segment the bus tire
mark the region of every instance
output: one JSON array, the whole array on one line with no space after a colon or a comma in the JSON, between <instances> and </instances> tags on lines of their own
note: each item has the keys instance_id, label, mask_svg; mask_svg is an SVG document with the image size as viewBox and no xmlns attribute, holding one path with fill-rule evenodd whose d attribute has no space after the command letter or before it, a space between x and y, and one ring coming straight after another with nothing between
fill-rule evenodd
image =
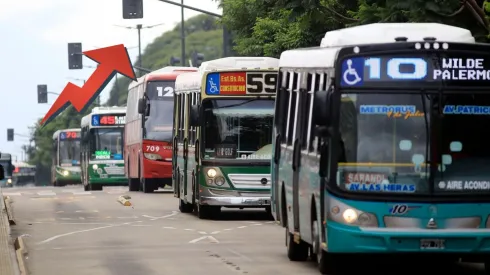
<instances>
[{"instance_id":1,"label":"bus tire","mask_svg":"<svg viewBox=\"0 0 490 275\"><path fill-rule=\"evenodd\" d=\"M155 190L154 187L153 179L144 179L142 183L142 188L144 193L151 193Z\"/></svg>"},{"instance_id":2,"label":"bus tire","mask_svg":"<svg viewBox=\"0 0 490 275\"><path fill-rule=\"evenodd\" d=\"M101 191L103 190L103 186L99 184L90 184L90 190L93 191Z\"/></svg>"},{"instance_id":3,"label":"bus tire","mask_svg":"<svg viewBox=\"0 0 490 275\"><path fill-rule=\"evenodd\" d=\"M309 246L302 240L301 239L299 244L295 242L294 241L294 236L293 234L289 232L289 228L287 227L285 228L286 232L286 238L287 254L290 261L306 261L308 258L309 250Z\"/></svg>"},{"instance_id":4,"label":"bus tire","mask_svg":"<svg viewBox=\"0 0 490 275\"><path fill-rule=\"evenodd\" d=\"M179 199L179 209L181 213L192 213L193 211L193 205L185 202L183 201L185 200Z\"/></svg>"},{"instance_id":5,"label":"bus tire","mask_svg":"<svg viewBox=\"0 0 490 275\"><path fill-rule=\"evenodd\" d=\"M134 178L128 178L128 181L129 191L139 191L139 180Z\"/></svg>"},{"instance_id":6,"label":"bus tire","mask_svg":"<svg viewBox=\"0 0 490 275\"><path fill-rule=\"evenodd\" d=\"M490 274L490 261L485 261L484 264L484 274Z\"/></svg>"},{"instance_id":7,"label":"bus tire","mask_svg":"<svg viewBox=\"0 0 490 275\"><path fill-rule=\"evenodd\" d=\"M90 186L88 185L83 185L84 189L84 191L90 191Z\"/></svg>"},{"instance_id":8,"label":"bus tire","mask_svg":"<svg viewBox=\"0 0 490 275\"><path fill-rule=\"evenodd\" d=\"M217 206L202 205L198 203L197 204L197 214L200 220L201 219L210 219L217 216L220 213L221 207Z\"/></svg>"}]
</instances>

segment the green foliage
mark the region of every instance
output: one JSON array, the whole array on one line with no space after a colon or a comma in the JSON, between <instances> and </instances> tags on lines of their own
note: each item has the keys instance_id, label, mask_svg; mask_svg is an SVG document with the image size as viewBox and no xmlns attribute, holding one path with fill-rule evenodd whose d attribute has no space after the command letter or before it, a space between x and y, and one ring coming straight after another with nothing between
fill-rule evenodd
<instances>
[{"instance_id":1,"label":"green foliage","mask_svg":"<svg viewBox=\"0 0 490 275\"><path fill-rule=\"evenodd\" d=\"M480 41L485 41L489 31L484 26L489 22L482 16L484 12L482 8L490 6L482 1L468 0L463 9L460 0L408 0L402 1L392 0L269 0L218 0L224 12L221 22L235 34L235 50L241 55L279 57L282 51L295 48L319 46L321 40L327 31L356 25L380 22L435 22L458 26L471 30L474 36Z\"/></svg>"},{"instance_id":2,"label":"green foliage","mask_svg":"<svg viewBox=\"0 0 490 275\"><path fill-rule=\"evenodd\" d=\"M31 135L36 145L34 149L30 148L26 148L30 163L38 166L38 171L42 174L41 177L45 181L49 179L49 173L51 164L52 136L56 130L70 128L79 128L82 117L90 112L94 106L87 108L86 112L82 114L78 113L74 108L70 106L65 111L44 127L39 126L40 119ZM199 15L188 20L184 23L186 36L186 59L189 59L193 51L196 51L204 54L206 60L216 59L221 57L223 53L222 44L222 33L221 26L217 23L215 18L207 15ZM143 67L153 70L169 65L171 56L181 57L180 24L171 31L164 33L145 48L142 57L142 63ZM105 105L110 106L122 106L126 104L127 94L127 90L130 80L124 77L118 76L116 82L110 92L110 96Z\"/></svg>"}]
</instances>

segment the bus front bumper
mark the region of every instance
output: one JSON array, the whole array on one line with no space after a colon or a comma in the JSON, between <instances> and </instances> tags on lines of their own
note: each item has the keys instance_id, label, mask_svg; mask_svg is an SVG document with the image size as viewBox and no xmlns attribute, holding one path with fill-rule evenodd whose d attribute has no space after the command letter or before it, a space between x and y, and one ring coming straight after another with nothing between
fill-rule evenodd
<instances>
[{"instance_id":1,"label":"bus front bumper","mask_svg":"<svg viewBox=\"0 0 490 275\"><path fill-rule=\"evenodd\" d=\"M373 229L348 226L331 221L327 221L327 225L325 228L325 233L328 239L327 251L334 253L428 253L446 254L448 253L459 254L485 254L490 253L490 229L458 230L435 230L437 229L404 230L401 228L394 228L390 230L374 228ZM443 247L429 249L420 246L428 240L444 241Z\"/></svg>"},{"instance_id":2,"label":"bus front bumper","mask_svg":"<svg viewBox=\"0 0 490 275\"><path fill-rule=\"evenodd\" d=\"M228 207L249 208L262 208L270 206L271 202L271 198L268 192L243 192L232 190L220 190L207 188L201 186L201 189L199 201L201 205L220 206Z\"/></svg>"}]
</instances>

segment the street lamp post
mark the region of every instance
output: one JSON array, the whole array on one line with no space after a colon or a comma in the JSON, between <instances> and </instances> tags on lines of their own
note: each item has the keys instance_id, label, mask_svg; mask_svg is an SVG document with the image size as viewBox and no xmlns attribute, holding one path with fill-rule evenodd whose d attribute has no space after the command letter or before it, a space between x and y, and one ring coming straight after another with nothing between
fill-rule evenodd
<instances>
[{"instance_id":1,"label":"street lamp post","mask_svg":"<svg viewBox=\"0 0 490 275\"><path fill-rule=\"evenodd\" d=\"M138 58L138 67L142 68L142 57L141 38L141 30L143 29L147 29L162 25L165 23L159 23L161 24L157 24L148 26L144 26L141 24L137 24L136 27L126 26L115 25L113 26L129 29L136 29L138 32L138 53L139 51Z\"/></svg>"}]
</instances>

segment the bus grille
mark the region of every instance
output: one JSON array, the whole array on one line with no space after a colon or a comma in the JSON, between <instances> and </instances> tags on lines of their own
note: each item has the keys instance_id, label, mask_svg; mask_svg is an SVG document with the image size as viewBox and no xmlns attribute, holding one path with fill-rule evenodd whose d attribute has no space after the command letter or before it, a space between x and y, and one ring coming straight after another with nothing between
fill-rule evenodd
<instances>
[{"instance_id":1,"label":"bus grille","mask_svg":"<svg viewBox=\"0 0 490 275\"><path fill-rule=\"evenodd\" d=\"M228 177L230 180L233 186L238 189L270 189L271 182L270 175L270 174L229 174ZM267 180L267 184L263 185L261 181L264 178L268 179Z\"/></svg>"},{"instance_id":2,"label":"bus grille","mask_svg":"<svg viewBox=\"0 0 490 275\"><path fill-rule=\"evenodd\" d=\"M119 175L124 174L124 167L114 166L110 167L104 167L105 172L110 175Z\"/></svg>"}]
</instances>

